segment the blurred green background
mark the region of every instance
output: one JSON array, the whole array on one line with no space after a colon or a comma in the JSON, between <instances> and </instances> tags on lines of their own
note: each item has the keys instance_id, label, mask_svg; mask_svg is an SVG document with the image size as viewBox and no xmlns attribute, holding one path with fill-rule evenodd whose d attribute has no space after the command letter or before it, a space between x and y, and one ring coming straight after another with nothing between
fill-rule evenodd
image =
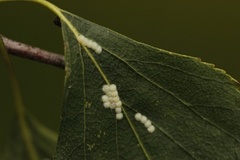
<instances>
[{"instance_id":1,"label":"blurred green background","mask_svg":"<svg viewBox=\"0 0 240 160\"><path fill-rule=\"evenodd\" d=\"M51 2L62 8L101 25L105 26L139 41L164 49L175 52L201 58L203 61L213 63L217 67L225 70L236 79L240 80L239 68L240 46L240 0L234 0L155 0L140 0L136 1L122 0L107 0L103 1L75 0L67 1L51 0ZM53 130L58 131L60 119L63 88L64 71L58 68L12 56L13 61L26 107L44 124ZM63 55L63 45L60 28L56 27L52 22L55 17L53 13L45 8L37 4L26 2L6 2L0 4L0 33L12 39L58 53ZM2 146L3 141L8 132L13 114L13 106L11 90L5 67L1 61L0 63L0 146Z\"/></svg>"}]
</instances>

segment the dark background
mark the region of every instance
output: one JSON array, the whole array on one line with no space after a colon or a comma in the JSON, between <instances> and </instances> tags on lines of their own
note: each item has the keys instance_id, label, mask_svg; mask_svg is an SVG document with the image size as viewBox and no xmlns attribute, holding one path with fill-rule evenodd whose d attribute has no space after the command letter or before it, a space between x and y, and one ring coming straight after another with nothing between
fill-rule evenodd
<instances>
[{"instance_id":1,"label":"dark background","mask_svg":"<svg viewBox=\"0 0 240 160\"><path fill-rule=\"evenodd\" d=\"M51 0L49 1L66 10L89 20L117 31L134 39L162 49L201 58L203 61L215 64L217 68L221 68L236 79L240 80L239 68L240 46L240 0L234 0L140 0L136 1L122 0L106 0L102 1L78 0ZM63 88L64 71L58 68L16 57L12 57L26 107L45 125L53 130L58 131L60 119ZM26 2L6 2L0 4L0 33L12 39L58 53L63 55L63 44L60 28L54 26L52 22L55 16L52 12L37 4ZM13 106L11 90L5 67L1 61L0 64L0 146L4 138L9 132L5 132L10 128Z\"/></svg>"}]
</instances>

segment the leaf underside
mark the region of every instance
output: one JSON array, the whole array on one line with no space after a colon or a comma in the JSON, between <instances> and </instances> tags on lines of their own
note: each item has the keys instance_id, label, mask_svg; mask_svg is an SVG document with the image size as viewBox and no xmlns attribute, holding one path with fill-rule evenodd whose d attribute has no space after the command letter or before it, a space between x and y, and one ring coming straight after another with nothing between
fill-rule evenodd
<instances>
[{"instance_id":1,"label":"leaf underside","mask_svg":"<svg viewBox=\"0 0 240 160\"><path fill-rule=\"evenodd\" d=\"M222 70L214 68L212 64L202 63L200 59L182 55L155 48L145 44L137 42L113 31L63 11L63 13L74 26L85 36L99 43L103 48L103 52L99 55L89 49L110 82L117 85L119 94L126 112L123 119L119 121L115 119L115 111L104 108L100 98L104 94L101 89L105 82L96 67L82 47L78 44L75 37L64 23L62 27L65 51L66 71L63 110L59 138L55 158L60 159L171 159L224 159L237 159L240 155L240 103L239 84ZM143 125L135 120L134 115L137 111L148 117L156 128L155 133L149 133Z\"/></svg>"}]
</instances>

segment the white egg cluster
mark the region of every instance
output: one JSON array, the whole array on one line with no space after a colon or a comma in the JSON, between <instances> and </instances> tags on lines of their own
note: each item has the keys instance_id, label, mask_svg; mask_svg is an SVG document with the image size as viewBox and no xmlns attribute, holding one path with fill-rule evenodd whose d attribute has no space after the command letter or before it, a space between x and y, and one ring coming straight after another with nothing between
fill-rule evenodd
<instances>
[{"instance_id":1,"label":"white egg cluster","mask_svg":"<svg viewBox=\"0 0 240 160\"><path fill-rule=\"evenodd\" d=\"M118 94L117 88L115 84L111 84L109 85L103 85L102 90L102 91L106 94L102 96L103 106L106 108L115 109L116 114L116 118L117 120L121 120L123 118L122 107L122 103Z\"/></svg>"},{"instance_id":2,"label":"white egg cluster","mask_svg":"<svg viewBox=\"0 0 240 160\"><path fill-rule=\"evenodd\" d=\"M100 54L102 52L102 48L99 44L92 40L85 37L86 36L80 35L77 37L78 42L84 46L85 46L92 49L97 53Z\"/></svg>"},{"instance_id":3,"label":"white egg cluster","mask_svg":"<svg viewBox=\"0 0 240 160\"><path fill-rule=\"evenodd\" d=\"M143 125L147 128L148 132L153 133L155 130L155 128L152 124L150 120L148 120L148 118L140 113L136 113L135 115L135 119L138 121L139 121L143 124L145 124Z\"/></svg>"}]
</instances>

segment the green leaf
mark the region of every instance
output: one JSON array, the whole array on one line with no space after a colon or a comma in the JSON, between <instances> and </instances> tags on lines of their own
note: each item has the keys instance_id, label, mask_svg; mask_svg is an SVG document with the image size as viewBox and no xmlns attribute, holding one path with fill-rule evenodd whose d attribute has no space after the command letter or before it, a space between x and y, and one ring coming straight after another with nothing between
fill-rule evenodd
<instances>
[{"instance_id":1,"label":"green leaf","mask_svg":"<svg viewBox=\"0 0 240 160\"><path fill-rule=\"evenodd\" d=\"M4 151L0 157L1 159L8 160L29 160L27 159L35 160L48 158L52 158L55 149L57 138L57 134L51 131L45 127L40 123L31 115L26 111L23 102L20 90L14 69L9 56L6 50L1 36L0 37L0 58L5 62L9 75L10 83L12 87L13 94L15 106L15 114L13 124L15 124L11 127L11 131L8 138L6 137L5 147ZM6 131L2 129L2 132Z\"/></svg>"},{"instance_id":2,"label":"green leaf","mask_svg":"<svg viewBox=\"0 0 240 160\"><path fill-rule=\"evenodd\" d=\"M83 47L77 41L75 36L64 23L62 27L65 51L66 71L63 110L60 132L55 158L62 159L167 159L238 159L240 146L240 99L239 84L222 70L214 68L214 65L201 62L200 59L170 52L137 42L116 32L83 19L67 12L62 11L69 21L86 37L95 41L103 47L103 51L100 55L89 49L97 64L93 63L92 59ZM123 103L124 115L123 120L116 120L115 111L104 108L101 99L103 93L101 88L106 83L99 71L98 64L109 82L117 85L119 94ZM137 111L147 116L156 128L155 132L151 133L139 122L135 120L134 115Z\"/></svg>"},{"instance_id":3,"label":"green leaf","mask_svg":"<svg viewBox=\"0 0 240 160\"><path fill-rule=\"evenodd\" d=\"M55 150L57 139L57 134L47 128L41 124L38 120L28 113L26 117L26 120L29 127L33 136L33 143L37 151L39 159L52 159ZM28 151L26 148L25 142L20 131L21 131L21 129L18 123L17 118L15 115L13 122L13 126L12 124L11 129L9 136L5 142L5 148L3 156L1 156L3 160L26 160L30 159L29 156Z\"/></svg>"}]
</instances>

